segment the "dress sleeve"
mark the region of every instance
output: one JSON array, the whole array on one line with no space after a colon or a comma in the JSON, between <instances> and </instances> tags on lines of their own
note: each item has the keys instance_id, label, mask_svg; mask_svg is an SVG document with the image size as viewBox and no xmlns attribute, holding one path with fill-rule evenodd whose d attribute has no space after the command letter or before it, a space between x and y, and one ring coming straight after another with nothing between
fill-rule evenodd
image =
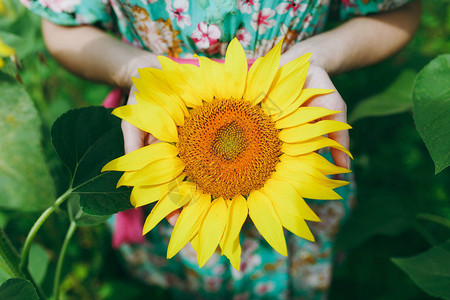
<instances>
[{"instance_id":1,"label":"dress sleeve","mask_svg":"<svg viewBox=\"0 0 450 300\"><path fill-rule=\"evenodd\" d=\"M348 19L355 16L367 15L369 14L387 11L400 7L412 1L413 0L339 0L340 4L340 17L343 19Z\"/></svg>"},{"instance_id":2,"label":"dress sleeve","mask_svg":"<svg viewBox=\"0 0 450 300\"><path fill-rule=\"evenodd\" d=\"M106 0L20 0L22 4L34 13L56 24L69 26L84 25L90 24L106 28L110 27L113 19L111 15L111 8Z\"/></svg>"}]
</instances>

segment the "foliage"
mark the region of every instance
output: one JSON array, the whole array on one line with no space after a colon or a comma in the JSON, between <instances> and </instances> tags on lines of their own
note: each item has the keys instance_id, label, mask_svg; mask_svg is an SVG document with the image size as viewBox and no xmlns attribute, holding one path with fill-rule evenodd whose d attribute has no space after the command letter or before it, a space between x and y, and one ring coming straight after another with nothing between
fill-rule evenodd
<instances>
[{"instance_id":1,"label":"foliage","mask_svg":"<svg viewBox=\"0 0 450 300\"><path fill-rule=\"evenodd\" d=\"M450 165L450 101L450 54L440 56L435 59L422 70L418 75L415 83L413 95L413 109L416 126L425 143L436 166L436 173L438 173Z\"/></svg>"},{"instance_id":2,"label":"foliage","mask_svg":"<svg viewBox=\"0 0 450 300\"><path fill-rule=\"evenodd\" d=\"M22 86L10 76L0 72L0 104L2 108L0 112L0 152L0 188L2 192L0 196L0 207L12 209L18 209L30 211L39 211L52 204L55 192L52 184L48 184L51 180L50 173L44 160L41 143L40 119L32 101Z\"/></svg>"},{"instance_id":3,"label":"foliage","mask_svg":"<svg viewBox=\"0 0 450 300\"><path fill-rule=\"evenodd\" d=\"M122 153L119 122L102 108L78 108L100 104L110 87L84 81L68 73L55 62L46 51L40 34L39 19L14 1L9 2L9 13L0 20L0 38L16 49L21 65L8 61L0 76L0 99L2 106L0 113L0 184L2 192L0 199L0 228L4 228L15 248L21 249L28 232L44 209L50 206L51 210L42 222L40 231L29 245L28 275L22 270L12 270L4 260L0 260L0 299L38 299L30 278L42 287L44 295L51 295L55 273L61 273L60 293L63 299L141 299L146 298L165 299L164 290L146 286L127 276L110 245L110 233L105 225L84 227L104 223L107 215L129 207L121 201L130 191L115 189L116 174L99 172L105 162ZM448 160L448 121L441 106L448 98L448 55L432 60L440 54L450 53L450 0L440 1L423 1L424 10L422 26L409 46L391 59L378 65L334 78L335 85L346 100L354 128L351 134L357 190L358 206L340 232L337 247L349 256L335 268L330 299L423 299L448 298L448 270L447 266L450 210L449 200L450 190ZM14 183L4 165L17 171L23 179ZM63 239L66 258L64 263L58 259ZM94 197L93 192L106 191L108 196ZM66 236L65 230L71 226L77 230ZM437 175L433 175L433 160L436 166ZM16 261L21 259L12 254L10 260ZM58 195L57 205L49 206ZM111 198L116 205L105 205ZM11 127L11 115L17 123ZM90 122L101 118L103 122Z\"/></svg>"}]
</instances>

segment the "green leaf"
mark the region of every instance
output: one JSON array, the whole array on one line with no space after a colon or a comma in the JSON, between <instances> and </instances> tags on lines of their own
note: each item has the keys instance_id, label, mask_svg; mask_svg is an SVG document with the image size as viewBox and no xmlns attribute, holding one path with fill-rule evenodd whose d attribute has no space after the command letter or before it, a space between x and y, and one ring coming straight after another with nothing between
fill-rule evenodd
<instances>
[{"instance_id":1,"label":"green leaf","mask_svg":"<svg viewBox=\"0 0 450 300\"><path fill-rule=\"evenodd\" d=\"M101 172L102 167L111 160L123 155L123 139L120 124L120 119L110 114L111 110L100 107L89 107L68 111L54 122L51 132L53 144L59 156L72 173L72 188L80 197L80 204L84 212L93 215L109 215L132 207L129 200L130 189L123 187L116 189L116 184L121 175L121 172Z\"/></svg>"},{"instance_id":2,"label":"green leaf","mask_svg":"<svg viewBox=\"0 0 450 300\"><path fill-rule=\"evenodd\" d=\"M423 253L413 257L407 258L397 258L391 260L401 269L423 290L433 296L446 299L450 299L450 253L445 246L432 247L433 248Z\"/></svg>"},{"instance_id":3,"label":"green leaf","mask_svg":"<svg viewBox=\"0 0 450 300\"><path fill-rule=\"evenodd\" d=\"M429 63L418 75L413 90L413 115L416 126L435 164L435 173L438 173L450 165L450 54L439 56Z\"/></svg>"},{"instance_id":4,"label":"green leaf","mask_svg":"<svg viewBox=\"0 0 450 300\"><path fill-rule=\"evenodd\" d=\"M44 248L37 244L33 244L30 249L29 268L30 272L37 284L41 284L45 277L49 263L50 259L48 253Z\"/></svg>"},{"instance_id":5,"label":"green leaf","mask_svg":"<svg viewBox=\"0 0 450 300\"><path fill-rule=\"evenodd\" d=\"M25 211L38 211L50 206L55 198L54 186L42 152L41 137L41 122L30 98L22 86L11 77L1 72L0 73L0 169L0 207Z\"/></svg>"},{"instance_id":6,"label":"green leaf","mask_svg":"<svg viewBox=\"0 0 450 300\"><path fill-rule=\"evenodd\" d=\"M37 293L32 284L28 280L17 278L12 278L3 283L0 287L0 299L5 300L39 300Z\"/></svg>"},{"instance_id":7,"label":"green leaf","mask_svg":"<svg viewBox=\"0 0 450 300\"><path fill-rule=\"evenodd\" d=\"M69 197L68 203L68 210L70 218L75 221L78 226L94 226L105 222L111 215L92 215L85 213L82 209L80 205L80 194L74 194Z\"/></svg>"},{"instance_id":8,"label":"green leaf","mask_svg":"<svg viewBox=\"0 0 450 300\"><path fill-rule=\"evenodd\" d=\"M383 116L405 112L411 108L411 92L416 73L410 70L404 70L398 77L385 91L362 101L354 108L349 118L349 122L352 123L360 119L368 117Z\"/></svg>"}]
</instances>

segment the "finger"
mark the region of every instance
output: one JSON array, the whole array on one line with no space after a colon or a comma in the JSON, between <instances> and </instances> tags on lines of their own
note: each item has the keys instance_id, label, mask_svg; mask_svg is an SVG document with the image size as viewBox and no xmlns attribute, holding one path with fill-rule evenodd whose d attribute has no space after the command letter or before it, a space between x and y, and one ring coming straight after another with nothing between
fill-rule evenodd
<instances>
[{"instance_id":1,"label":"finger","mask_svg":"<svg viewBox=\"0 0 450 300\"><path fill-rule=\"evenodd\" d=\"M147 134L126 121L122 120L122 129L124 140L124 146L125 154L129 153L140 148L144 146L144 142Z\"/></svg>"},{"instance_id":2,"label":"finger","mask_svg":"<svg viewBox=\"0 0 450 300\"><path fill-rule=\"evenodd\" d=\"M180 214L180 210L178 209L177 209L166 216L167 221L173 226L175 226L176 223Z\"/></svg>"},{"instance_id":3,"label":"finger","mask_svg":"<svg viewBox=\"0 0 450 300\"><path fill-rule=\"evenodd\" d=\"M350 169L351 165L349 156L345 153L338 149L332 148L331 149L331 154L336 165L340 167L344 167L345 168ZM343 130L341 131L340 131L328 134L329 138L330 138L336 141L340 144L347 149L349 149L349 135L348 130Z\"/></svg>"},{"instance_id":4,"label":"finger","mask_svg":"<svg viewBox=\"0 0 450 300\"><path fill-rule=\"evenodd\" d=\"M305 104L307 106L320 107L324 107L330 109L330 110L341 111L341 112L324 118L324 119L340 121L341 122L347 123L347 109L345 103L341 97L338 92L334 92L334 93L318 97L310 101ZM346 168L350 168L350 159L347 154L346 154L340 150L332 148L331 153L334 161L336 165ZM340 144L348 150L349 148L349 134L348 130L340 130L342 131L333 132L328 134L328 137L334 140Z\"/></svg>"}]
</instances>

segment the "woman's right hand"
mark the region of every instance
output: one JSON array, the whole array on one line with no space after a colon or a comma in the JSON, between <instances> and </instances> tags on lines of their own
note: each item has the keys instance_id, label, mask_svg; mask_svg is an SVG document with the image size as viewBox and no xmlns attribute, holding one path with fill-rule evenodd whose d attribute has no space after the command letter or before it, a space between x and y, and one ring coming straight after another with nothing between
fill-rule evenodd
<instances>
[{"instance_id":1,"label":"woman's right hand","mask_svg":"<svg viewBox=\"0 0 450 300\"><path fill-rule=\"evenodd\" d=\"M143 131L128 122L123 120L121 125L124 139L124 146L125 154L129 153L142 147L148 145L152 144L158 141L154 136L149 133ZM136 88L133 83L128 98L127 105L137 104L136 99L135 92L137 92Z\"/></svg>"},{"instance_id":2,"label":"woman's right hand","mask_svg":"<svg viewBox=\"0 0 450 300\"><path fill-rule=\"evenodd\" d=\"M142 147L155 143L159 142L159 140L149 133L141 130L123 119L121 126L124 139L124 146L125 154L129 153ZM135 93L137 90L134 84L132 84L128 98L127 105L137 104ZM174 226L180 213L178 209L173 212L169 214L166 218L171 225Z\"/></svg>"}]
</instances>

